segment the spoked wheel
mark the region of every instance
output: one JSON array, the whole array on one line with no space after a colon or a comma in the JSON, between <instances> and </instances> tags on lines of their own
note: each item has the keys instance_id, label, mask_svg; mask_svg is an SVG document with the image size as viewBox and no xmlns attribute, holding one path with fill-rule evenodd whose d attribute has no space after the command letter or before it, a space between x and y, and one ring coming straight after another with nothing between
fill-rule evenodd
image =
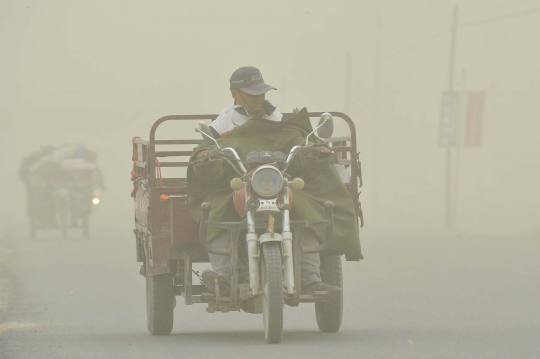
<instances>
[{"instance_id":1,"label":"spoked wheel","mask_svg":"<svg viewBox=\"0 0 540 359\"><path fill-rule=\"evenodd\" d=\"M261 260L261 287L264 292L262 303L263 309L264 331L267 343L280 343L282 338L283 326L283 308L284 304L283 293L283 285L281 251L280 244L276 242L268 242L263 244L263 254Z\"/></svg>"},{"instance_id":2,"label":"spoked wheel","mask_svg":"<svg viewBox=\"0 0 540 359\"><path fill-rule=\"evenodd\" d=\"M319 329L323 332L335 332L339 331L342 321L343 312L343 282L341 256L335 255L321 257L321 266L320 268L322 281L327 284L341 287L342 291L333 293L323 301L315 303L316 318Z\"/></svg>"},{"instance_id":3,"label":"spoked wheel","mask_svg":"<svg viewBox=\"0 0 540 359\"><path fill-rule=\"evenodd\" d=\"M170 273L165 274L155 275L146 274L146 290L147 312L147 323L149 332L153 335L169 335L173 328L173 322L174 316L173 312L174 308L174 291L172 279Z\"/></svg>"}]
</instances>

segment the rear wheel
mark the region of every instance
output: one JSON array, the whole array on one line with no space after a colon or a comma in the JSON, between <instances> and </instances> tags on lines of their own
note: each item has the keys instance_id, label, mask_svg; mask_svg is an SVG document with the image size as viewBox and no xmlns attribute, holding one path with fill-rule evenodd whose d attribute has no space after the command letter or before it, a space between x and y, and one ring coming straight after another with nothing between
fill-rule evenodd
<instances>
[{"instance_id":1,"label":"rear wheel","mask_svg":"<svg viewBox=\"0 0 540 359\"><path fill-rule=\"evenodd\" d=\"M283 295L283 284L282 263L280 243L276 242L268 242L263 244L263 248L261 262L261 287L264 293L262 302L265 339L269 343L280 343L282 338L283 326L283 308L284 304Z\"/></svg>"},{"instance_id":2,"label":"rear wheel","mask_svg":"<svg viewBox=\"0 0 540 359\"><path fill-rule=\"evenodd\" d=\"M172 277L170 273L157 275L151 275L147 273L146 278L146 290L147 312L147 323L149 332L153 335L169 335L173 328L173 323L174 295Z\"/></svg>"},{"instance_id":3,"label":"rear wheel","mask_svg":"<svg viewBox=\"0 0 540 359\"><path fill-rule=\"evenodd\" d=\"M329 256L321 257L321 278L324 283L342 288L342 292L336 292L332 293L323 301L315 303L316 318L319 329L323 332L335 332L339 331L342 322L343 310L343 282L341 256L335 255Z\"/></svg>"}]
</instances>

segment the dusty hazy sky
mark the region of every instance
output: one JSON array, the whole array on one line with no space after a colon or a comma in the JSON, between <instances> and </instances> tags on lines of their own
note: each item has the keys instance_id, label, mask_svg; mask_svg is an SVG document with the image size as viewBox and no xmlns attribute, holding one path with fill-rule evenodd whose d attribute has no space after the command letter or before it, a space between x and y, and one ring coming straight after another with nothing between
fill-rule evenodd
<instances>
[{"instance_id":1,"label":"dusty hazy sky","mask_svg":"<svg viewBox=\"0 0 540 359\"><path fill-rule=\"evenodd\" d=\"M11 154L4 159L4 191L10 202L9 224L24 223L24 202L13 193L25 191L15 176L20 159L43 145L79 141L98 151L104 173L110 188L102 213L122 213L122 220L131 221L131 204L129 196L130 140L133 135L147 136L152 121L166 114L216 113L231 102L227 81L235 68L249 64L261 68L266 81L280 89L269 96L285 112L305 105L311 110L345 110L346 56L350 54L352 61L350 104L349 111L357 126L365 174L363 200L367 223L385 226L442 227L444 189L444 151L437 147L441 92L447 88L452 1L243 1L19 1L0 0L0 114L2 139ZM503 233L537 228L540 211L540 142L537 138L540 131L540 1L487 0L483 1L459 1L459 24L454 84L456 89L487 91L483 148L460 150L456 224L468 230ZM183 129L192 137L192 127Z\"/></svg>"}]
</instances>

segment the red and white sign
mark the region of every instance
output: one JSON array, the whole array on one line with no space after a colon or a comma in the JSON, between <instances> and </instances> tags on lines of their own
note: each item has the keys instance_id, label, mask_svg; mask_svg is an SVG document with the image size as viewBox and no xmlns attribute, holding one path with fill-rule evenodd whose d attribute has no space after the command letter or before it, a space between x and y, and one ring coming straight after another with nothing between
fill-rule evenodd
<instances>
[{"instance_id":1,"label":"red and white sign","mask_svg":"<svg viewBox=\"0 0 540 359\"><path fill-rule=\"evenodd\" d=\"M465 127L465 146L470 147L478 147L482 145L483 119L484 113L485 93L477 91L478 92L469 92L467 97L466 129Z\"/></svg>"}]
</instances>

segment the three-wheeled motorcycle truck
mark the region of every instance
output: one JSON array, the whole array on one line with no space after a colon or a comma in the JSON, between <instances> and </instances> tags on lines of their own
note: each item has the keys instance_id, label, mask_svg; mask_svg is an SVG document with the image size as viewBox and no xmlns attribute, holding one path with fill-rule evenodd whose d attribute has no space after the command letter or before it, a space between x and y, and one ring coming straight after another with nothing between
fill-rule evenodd
<instances>
[{"instance_id":1,"label":"three-wheeled motorcycle truck","mask_svg":"<svg viewBox=\"0 0 540 359\"><path fill-rule=\"evenodd\" d=\"M146 279L147 325L151 335L169 335L173 327L173 312L177 302L175 296L182 296L186 305L206 303L208 313L246 310L250 312L263 314L265 340L270 343L280 343L283 330L283 306L288 305L294 307L302 303L315 303L317 324L322 332L337 332L341 325L343 310L343 292L318 292L302 293L302 287L300 263L303 253L321 253L321 275L323 282L343 288L341 257L325 250L331 245L334 232L333 203L329 201L324 202L325 218L316 220L291 220L289 216L292 190L301 190L305 184L301 178L291 178L286 171L294 158L305 146L294 146L289 153L271 152L251 153L243 160L232 147L222 148L213 138L205 121L216 119L217 115L172 115L160 118L153 124L148 141L137 137L133 138L133 165L132 178L134 187L136 255L137 261L142 263L140 272ZM200 223L192 219L187 208L187 175L168 177L162 175L167 169L185 173L194 147L204 141L217 147L212 156L225 160L239 176L230 182L241 222L218 222L209 220L212 203L202 203ZM332 150L337 160L336 167L350 195L355 208L358 225L363 226L362 212L359 200L359 188L362 184L361 171L356 145L356 132L354 124L348 116L339 112L321 113L308 113L310 118L319 118L319 125L306 137L306 146L310 137L326 143ZM231 270L230 289L226 296L220 293L219 278L215 281L215 293L210 293L204 286L192 283L193 263L209 262L208 253L231 256ZM195 128L200 136L188 139L157 139L156 132L164 122ZM318 227L325 228L326 238L316 247L304 247L298 239L305 229ZM230 248L215 248L206 240L209 227L229 231L231 240ZM348 125L349 136L332 137L334 118L339 118ZM240 268L248 271L248 279L239 280Z\"/></svg>"},{"instance_id":2,"label":"three-wheeled motorcycle truck","mask_svg":"<svg viewBox=\"0 0 540 359\"><path fill-rule=\"evenodd\" d=\"M81 229L84 239L89 237L89 218L92 212L92 207L99 203L99 192L97 188L103 187L93 179L98 177L99 170L95 163L88 162L83 159L64 159L53 163L43 164L41 170L32 172L27 169L32 166L24 163L21 171L27 192L27 212L30 223L30 239L36 239L38 231L46 229L60 229L62 239L67 239L68 229Z\"/></svg>"}]
</instances>

